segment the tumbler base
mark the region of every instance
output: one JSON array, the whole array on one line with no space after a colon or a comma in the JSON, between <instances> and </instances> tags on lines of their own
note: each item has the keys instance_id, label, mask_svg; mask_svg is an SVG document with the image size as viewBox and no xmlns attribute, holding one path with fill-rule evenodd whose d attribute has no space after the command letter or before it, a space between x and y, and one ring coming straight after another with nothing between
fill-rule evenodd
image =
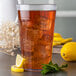
<instances>
[{"instance_id":1,"label":"tumbler base","mask_svg":"<svg viewBox=\"0 0 76 76\"><path fill-rule=\"evenodd\" d=\"M42 69L25 69L25 71L32 72L41 72Z\"/></svg>"}]
</instances>

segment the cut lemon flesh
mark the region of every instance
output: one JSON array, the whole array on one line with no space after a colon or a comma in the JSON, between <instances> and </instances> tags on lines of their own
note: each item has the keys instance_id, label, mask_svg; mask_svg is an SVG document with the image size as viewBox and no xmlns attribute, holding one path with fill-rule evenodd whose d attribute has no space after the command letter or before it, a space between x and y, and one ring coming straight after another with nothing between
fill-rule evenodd
<instances>
[{"instance_id":1,"label":"cut lemon flesh","mask_svg":"<svg viewBox=\"0 0 76 76\"><path fill-rule=\"evenodd\" d=\"M27 59L24 59L21 55L17 54L16 61L16 67L21 68L22 68L24 63L26 60Z\"/></svg>"},{"instance_id":2,"label":"cut lemon flesh","mask_svg":"<svg viewBox=\"0 0 76 76\"><path fill-rule=\"evenodd\" d=\"M11 66L11 71L16 72L24 72L24 69L22 68L17 68L16 65L12 65L14 66Z\"/></svg>"}]
</instances>

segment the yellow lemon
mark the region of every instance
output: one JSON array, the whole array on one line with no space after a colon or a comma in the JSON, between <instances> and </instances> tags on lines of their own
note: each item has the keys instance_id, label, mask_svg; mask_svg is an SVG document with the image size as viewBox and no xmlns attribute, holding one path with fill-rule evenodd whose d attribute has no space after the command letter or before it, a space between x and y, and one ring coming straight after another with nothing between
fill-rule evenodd
<instances>
[{"instance_id":1,"label":"yellow lemon","mask_svg":"<svg viewBox=\"0 0 76 76\"><path fill-rule=\"evenodd\" d=\"M54 37L62 37L61 34L57 33L54 33Z\"/></svg>"},{"instance_id":2,"label":"yellow lemon","mask_svg":"<svg viewBox=\"0 0 76 76\"><path fill-rule=\"evenodd\" d=\"M64 60L69 61L76 61L76 42L69 42L67 43L62 47L61 52L61 56Z\"/></svg>"},{"instance_id":3,"label":"yellow lemon","mask_svg":"<svg viewBox=\"0 0 76 76\"><path fill-rule=\"evenodd\" d=\"M11 66L11 71L16 72L24 72L24 69L22 68L17 68L16 65L12 65L14 66Z\"/></svg>"},{"instance_id":4,"label":"yellow lemon","mask_svg":"<svg viewBox=\"0 0 76 76\"><path fill-rule=\"evenodd\" d=\"M53 40L55 42L60 42L64 40L63 38L58 37L54 37Z\"/></svg>"},{"instance_id":5,"label":"yellow lemon","mask_svg":"<svg viewBox=\"0 0 76 76\"><path fill-rule=\"evenodd\" d=\"M69 42L73 41L72 40L72 38L68 38L61 41L62 44Z\"/></svg>"},{"instance_id":6,"label":"yellow lemon","mask_svg":"<svg viewBox=\"0 0 76 76\"><path fill-rule=\"evenodd\" d=\"M53 42L53 46L61 45L61 42Z\"/></svg>"},{"instance_id":7,"label":"yellow lemon","mask_svg":"<svg viewBox=\"0 0 76 76\"><path fill-rule=\"evenodd\" d=\"M26 59L21 56L22 55L17 54L16 61L16 65L18 68L22 68L24 63L26 60Z\"/></svg>"}]
</instances>

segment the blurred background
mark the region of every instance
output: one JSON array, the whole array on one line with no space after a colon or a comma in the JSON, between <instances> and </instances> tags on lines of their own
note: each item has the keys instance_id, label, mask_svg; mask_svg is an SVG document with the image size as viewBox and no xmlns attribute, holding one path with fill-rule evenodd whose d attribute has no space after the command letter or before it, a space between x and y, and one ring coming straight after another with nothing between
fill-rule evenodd
<instances>
[{"instance_id":1,"label":"blurred background","mask_svg":"<svg viewBox=\"0 0 76 76\"><path fill-rule=\"evenodd\" d=\"M74 41L75 39L76 41L76 0L54 0L54 1L57 5L57 14L55 28L55 32L57 32L61 34L62 36L66 38L67 37L72 37Z\"/></svg>"}]
</instances>

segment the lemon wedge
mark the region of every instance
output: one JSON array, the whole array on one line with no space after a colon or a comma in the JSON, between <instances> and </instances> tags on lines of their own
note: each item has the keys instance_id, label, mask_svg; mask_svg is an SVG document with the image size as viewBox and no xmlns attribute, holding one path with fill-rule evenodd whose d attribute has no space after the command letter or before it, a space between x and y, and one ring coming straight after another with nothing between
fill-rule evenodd
<instances>
[{"instance_id":1,"label":"lemon wedge","mask_svg":"<svg viewBox=\"0 0 76 76\"><path fill-rule=\"evenodd\" d=\"M21 55L17 54L16 61L16 67L18 68L22 68L24 63L26 60L27 59L24 59Z\"/></svg>"},{"instance_id":2,"label":"lemon wedge","mask_svg":"<svg viewBox=\"0 0 76 76\"><path fill-rule=\"evenodd\" d=\"M22 68L17 68L16 65L12 65L14 66L11 66L11 71L16 72L24 72L24 69Z\"/></svg>"},{"instance_id":3,"label":"lemon wedge","mask_svg":"<svg viewBox=\"0 0 76 76\"><path fill-rule=\"evenodd\" d=\"M72 40L72 38L66 38L68 39L64 39L64 40L60 42L63 44L69 42L73 41Z\"/></svg>"},{"instance_id":4,"label":"lemon wedge","mask_svg":"<svg viewBox=\"0 0 76 76\"><path fill-rule=\"evenodd\" d=\"M58 37L54 37L53 40L55 42L60 42L64 40L63 38Z\"/></svg>"},{"instance_id":5,"label":"lemon wedge","mask_svg":"<svg viewBox=\"0 0 76 76\"><path fill-rule=\"evenodd\" d=\"M53 46L61 45L61 42L53 42Z\"/></svg>"}]
</instances>

